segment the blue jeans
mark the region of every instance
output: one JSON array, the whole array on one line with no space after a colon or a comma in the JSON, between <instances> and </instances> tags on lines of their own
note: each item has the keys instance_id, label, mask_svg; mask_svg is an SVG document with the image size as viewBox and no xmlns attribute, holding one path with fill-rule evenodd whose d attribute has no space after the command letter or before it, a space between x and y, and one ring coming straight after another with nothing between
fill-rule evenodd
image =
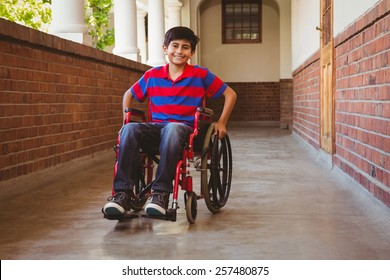
<instances>
[{"instance_id":1,"label":"blue jeans","mask_svg":"<svg viewBox=\"0 0 390 280\"><path fill-rule=\"evenodd\" d=\"M146 152L150 152L158 150L160 155L160 160L156 172L156 176L151 189L155 191L173 192L173 181L175 177L177 162L181 159L184 145L193 130L185 124L171 122L173 123L128 123L122 129L120 136L120 141L117 170L113 184L115 192L131 190L134 185L138 182L140 155L139 150L141 149Z\"/></svg>"}]
</instances>

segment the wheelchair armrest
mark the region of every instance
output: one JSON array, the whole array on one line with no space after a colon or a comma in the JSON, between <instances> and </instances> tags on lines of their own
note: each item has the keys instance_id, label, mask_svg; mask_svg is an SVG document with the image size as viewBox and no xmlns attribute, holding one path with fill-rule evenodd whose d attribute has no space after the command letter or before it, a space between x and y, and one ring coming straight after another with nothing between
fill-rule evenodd
<instances>
[{"instance_id":1,"label":"wheelchair armrest","mask_svg":"<svg viewBox=\"0 0 390 280\"><path fill-rule=\"evenodd\" d=\"M210 116L214 115L213 114L213 110L209 108L203 107L198 107L197 110L200 114Z\"/></svg>"},{"instance_id":2,"label":"wheelchair armrest","mask_svg":"<svg viewBox=\"0 0 390 280\"><path fill-rule=\"evenodd\" d=\"M145 114L145 112L141 110L133 108L126 108L125 111L127 113L129 112L135 115L140 116L144 116Z\"/></svg>"},{"instance_id":3,"label":"wheelchair armrest","mask_svg":"<svg viewBox=\"0 0 390 280\"><path fill-rule=\"evenodd\" d=\"M138 117L142 119L142 121L146 121L146 115L144 111L138 109L132 108L125 108L126 117L124 123L125 121L125 125L126 124L130 122L131 122L131 117L133 116Z\"/></svg>"}]
</instances>

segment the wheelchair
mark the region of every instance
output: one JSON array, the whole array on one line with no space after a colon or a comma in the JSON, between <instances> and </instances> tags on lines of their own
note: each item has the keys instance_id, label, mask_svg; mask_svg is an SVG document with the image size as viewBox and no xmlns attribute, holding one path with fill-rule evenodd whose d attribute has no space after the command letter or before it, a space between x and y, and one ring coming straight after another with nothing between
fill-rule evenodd
<instances>
[{"instance_id":1,"label":"wheelchair","mask_svg":"<svg viewBox=\"0 0 390 280\"><path fill-rule=\"evenodd\" d=\"M179 188L184 192L184 204L186 212L187 221L191 224L195 222L198 210L197 201L203 199L208 209L212 213L217 213L227 203L230 193L232 177L232 153L230 141L228 135L221 139L214 132L215 122L212 122L213 110L205 107L198 107L195 115L194 128L187 141L184 145L182 156L176 166L176 172L174 181L171 207L167 209L166 215L161 217L148 216L145 214L136 214L142 211L151 193L155 164L159 164L159 157L158 152L154 153L150 153L140 150L139 176L139 180L133 188L130 200L130 207L132 211L128 211L121 215L107 215L103 213L106 219L119 221L139 217L144 217L174 221L177 219L177 211L179 208ZM133 108L127 108L125 111L126 115L124 124L136 121L146 122L150 117L150 110L147 118L144 111ZM193 187L193 182L192 171L196 172L200 172L200 188L197 194ZM117 142L114 148L116 156L114 170L114 176L116 175L117 165L117 161L119 153L120 135L118 135ZM115 195L114 187L111 195Z\"/></svg>"}]
</instances>

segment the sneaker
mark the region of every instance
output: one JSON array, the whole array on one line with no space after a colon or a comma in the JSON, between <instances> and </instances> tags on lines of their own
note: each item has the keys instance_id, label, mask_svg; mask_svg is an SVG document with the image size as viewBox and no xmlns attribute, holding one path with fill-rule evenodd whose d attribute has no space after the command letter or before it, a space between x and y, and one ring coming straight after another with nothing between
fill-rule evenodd
<instances>
[{"instance_id":1,"label":"sneaker","mask_svg":"<svg viewBox=\"0 0 390 280\"><path fill-rule=\"evenodd\" d=\"M129 201L130 200L125 192L118 192L113 196L109 197L108 200L109 202L104 206L103 210L104 214L109 215L120 215L125 213L125 212L130 210L130 206Z\"/></svg>"},{"instance_id":2,"label":"sneaker","mask_svg":"<svg viewBox=\"0 0 390 280\"><path fill-rule=\"evenodd\" d=\"M151 201L145 208L145 212L150 216L165 216L168 206L170 193L165 192L161 192L155 191L157 192L153 192Z\"/></svg>"}]
</instances>

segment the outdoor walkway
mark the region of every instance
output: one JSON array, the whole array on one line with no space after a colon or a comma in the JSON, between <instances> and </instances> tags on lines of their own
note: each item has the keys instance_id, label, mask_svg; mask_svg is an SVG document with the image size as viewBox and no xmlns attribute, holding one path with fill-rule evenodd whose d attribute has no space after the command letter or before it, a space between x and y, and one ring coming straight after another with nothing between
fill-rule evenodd
<instances>
[{"instance_id":1,"label":"outdoor walkway","mask_svg":"<svg viewBox=\"0 0 390 280\"><path fill-rule=\"evenodd\" d=\"M265 127L255 123L241 123L231 125L230 133L233 149L234 166L232 191L227 205L217 214L211 214L202 200L198 201L198 216L194 225L188 225L183 206L179 210L176 222L164 221L142 218L121 222L105 220L100 210L110 193L113 169L114 151L106 151L87 161L81 160L52 169L44 174L36 174L13 182L13 191L8 190L10 183L0 183L0 259L265 259L269 260L292 259L390 259L390 210L345 176L336 168L332 169L323 157L287 131L274 127Z\"/></svg>"}]
</instances>

